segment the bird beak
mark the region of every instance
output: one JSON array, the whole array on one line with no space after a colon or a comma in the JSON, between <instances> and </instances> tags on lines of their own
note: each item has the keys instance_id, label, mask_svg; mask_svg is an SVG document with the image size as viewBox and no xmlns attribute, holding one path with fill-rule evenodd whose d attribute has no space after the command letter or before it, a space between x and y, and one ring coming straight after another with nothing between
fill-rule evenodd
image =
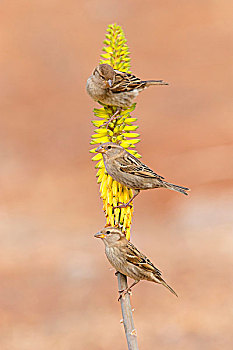
<instances>
[{"instance_id":1,"label":"bird beak","mask_svg":"<svg viewBox=\"0 0 233 350\"><path fill-rule=\"evenodd\" d=\"M97 153L104 153L107 151L100 145L96 150Z\"/></svg>"},{"instance_id":2,"label":"bird beak","mask_svg":"<svg viewBox=\"0 0 233 350\"><path fill-rule=\"evenodd\" d=\"M101 231L97 233L93 236L95 237L98 238L105 238L106 237Z\"/></svg>"},{"instance_id":3,"label":"bird beak","mask_svg":"<svg viewBox=\"0 0 233 350\"><path fill-rule=\"evenodd\" d=\"M112 87L112 81L110 78L107 82L106 80L106 86L110 88Z\"/></svg>"}]
</instances>

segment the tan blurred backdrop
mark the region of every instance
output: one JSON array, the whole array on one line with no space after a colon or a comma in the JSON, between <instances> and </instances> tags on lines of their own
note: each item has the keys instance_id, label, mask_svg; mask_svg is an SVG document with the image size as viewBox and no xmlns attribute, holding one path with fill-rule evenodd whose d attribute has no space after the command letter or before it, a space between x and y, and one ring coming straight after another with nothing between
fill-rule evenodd
<instances>
[{"instance_id":1,"label":"tan blurred backdrop","mask_svg":"<svg viewBox=\"0 0 233 350\"><path fill-rule=\"evenodd\" d=\"M86 80L98 62L107 25L114 22L123 26L131 52L133 72L141 78L164 79L171 84L167 87L153 87L140 95L133 115L137 117L141 139L138 149L146 163L169 181L192 188L188 198L171 191L159 190L144 192L135 200L135 212L132 229L132 240L163 272L164 277L179 294L178 301L163 287L144 282L135 287L132 299L140 349L190 349L233 349L232 255L233 241L232 231L233 217L233 126L232 79L233 33L232 2L227 0L193 1L74 0L4 1L0 3L0 73L1 125L0 129L1 157L0 235L1 239L0 270L0 348L4 350L105 350L110 349L121 350L126 348L114 274L105 258L103 245L92 237L105 223L89 149L90 134L94 131L91 123L93 107L97 106L85 92Z\"/></svg>"}]
</instances>

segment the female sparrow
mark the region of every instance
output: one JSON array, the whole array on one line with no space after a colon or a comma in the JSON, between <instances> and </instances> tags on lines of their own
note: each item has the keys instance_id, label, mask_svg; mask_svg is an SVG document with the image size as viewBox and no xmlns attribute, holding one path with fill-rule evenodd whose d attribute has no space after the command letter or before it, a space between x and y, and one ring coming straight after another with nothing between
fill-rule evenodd
<instances>
[{"instance_id":1,"label":"female sparrow","mask_svg":"<svg viewBox=\"0 0 233 350\"><path fill-rule=\"evenodd\" d=\"M126 290L120 291L120 298L125 294L135 285L141 280L146 280L161 284L170 290L173 294L177 296L176 292L165 282L161 276L161 271L159 271L147 257L143 254L130 242L126 239L125 235L119 228L113 227L106 227L99 232L94 235L97 238L101 238L105 245L105 251L107 258L112 266L119 272L133 279L134 279L134 283L128 288Z\"/></svg>"},{"instance_id":2,"label":"female sparrow","mask_svg":"<svg viewBox=\"0 0 233 350\"><path fill-rule=\"evenodd\" d=\"M140 190L143 190L155 188L167 188L187 195L188 188L172 184L165 181L163 177L157 174L152 170L131 154L122 147L116 143L108 142L100 145L95 151L102 154L106 170L109 175L115 180L121 184L125 186L134 190L134 195L128 203L120 205L114 208L120 208L128 206L140 192Z\"/></svg>"},{"instance_id":3,"label":"female sparrow","mask_svg":"<svg viewBox=\"0 0 233 350\"><path fill-rule=\"evenodd\" d=\"M113 69L110 65L106 64L99 64L95 69L90 77L88 78L86 88L89 95L96 101L104 104L110 106L115 106L119 108L117 110L107 123L108 124L114 120L121 110L121 108L127 108L131 106L134 98L143 90L151 85L169 85L162 80L142 80L133 75L129 73L122 72Z\"/></svg>"}]
</instances>

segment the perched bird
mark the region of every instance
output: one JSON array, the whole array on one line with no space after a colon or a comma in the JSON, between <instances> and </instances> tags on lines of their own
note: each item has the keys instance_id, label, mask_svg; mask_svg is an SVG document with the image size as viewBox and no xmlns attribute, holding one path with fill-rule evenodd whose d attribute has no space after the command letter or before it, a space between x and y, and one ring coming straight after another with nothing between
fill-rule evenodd
<instances>
[{"instance_id":1,"label":"perched bird","mask_svg":"<svg viewBox=\"0 0 233 350\"><path fill-rule=\"evenodd\" d=\"M119 272L133 279L134 279L134 283L128 288L126 290L120 291L120 298L125 294L135 285L141 280L146 280L161 284L170 290L173 294L177 296L176 292L165 282L161 276L161 271L158 270L147 257L138 250L132 243L127 240L125 235L119 228L113 227L106 227L99 232L94 235L97 238L101 238L105 245L105 251L107 258L112 266Z\"/></svg>"},{"instance_id":2,"label":"perched bird","mask_svg":"<svg viewBox=\"0 0 233 350\"><path fill-rule=\"evenodd\" d=\"M131 106L134 98L143 90L148 87L152 85L169 85L162 80L142 80L133 75L129 73L122 72L113 69L110 65L106 64L99 64L95 69L90 77L88 78L86 88L89 95L96 101L104 104L110 106L115 106L119 108L117 110L107 123L108 124L117 117L121 110L121 108L126 108Z\"/></svg>"},{"instance_id":3,"label":"perched bird","mask_svg":"<svg viewBox=\"0 0 233 350\"><path fill-rule=\"evenodd\" d=\"M109 175L115 180L121 184L125 186L134 190L134 195L128 203L119 205L115 208L120 208L128 206L140 192L140 190L143 190L155 188L165 188L180 192L187 195L188 188L172 184L165 181L163 177L157 174L152 170L118 144L110 142L108 142L100 145L95 151L102 154L106 170Z\"/></svg>"}]
</instances>

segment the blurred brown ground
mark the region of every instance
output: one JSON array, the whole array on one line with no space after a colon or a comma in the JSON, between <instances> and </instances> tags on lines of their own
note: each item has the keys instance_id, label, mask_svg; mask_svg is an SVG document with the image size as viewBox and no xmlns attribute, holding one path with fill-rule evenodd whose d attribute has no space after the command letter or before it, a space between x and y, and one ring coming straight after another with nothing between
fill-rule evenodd
<instances>
[{"instance_id":1,"label":"blurred brown ground","mask_svg":"<svg viewBox=\"0 0 233 350\"><path fill-rule=\"evenodd\" d=\"M105 223L89 149L90 134L94 131L91 123L93 106L98 106L86 95L85 88L86 80L98 62L107 25L116 21L124 28L132 56L132 69L139 77L163 79L170 82L169 87L150 88L137 99L138 104L134 114L138 119L142 142L137 146L145 162L171 182L189 186L192 190L188 198L170 191L161 190L144 192L135 200L135 212L132 229L132 240L163 272L164 277L179 294L178 301L163 287L144 282L135 287L132 302L136 310L134 314L141 349L184 349L227 350L233 348L233 283L232 279L233 217L233 125L232 80L233 35L232 2L226 0L218 1L166 1L48 0L20 1L1 1L0 8L0 72L1 126L0 130L1 162L0 232L1 236L0 271L0 349L5 350L87 350L126 349L116 289L116 279L105 258L102 244L92 237Z\"/></svg>"}]
</instances>

